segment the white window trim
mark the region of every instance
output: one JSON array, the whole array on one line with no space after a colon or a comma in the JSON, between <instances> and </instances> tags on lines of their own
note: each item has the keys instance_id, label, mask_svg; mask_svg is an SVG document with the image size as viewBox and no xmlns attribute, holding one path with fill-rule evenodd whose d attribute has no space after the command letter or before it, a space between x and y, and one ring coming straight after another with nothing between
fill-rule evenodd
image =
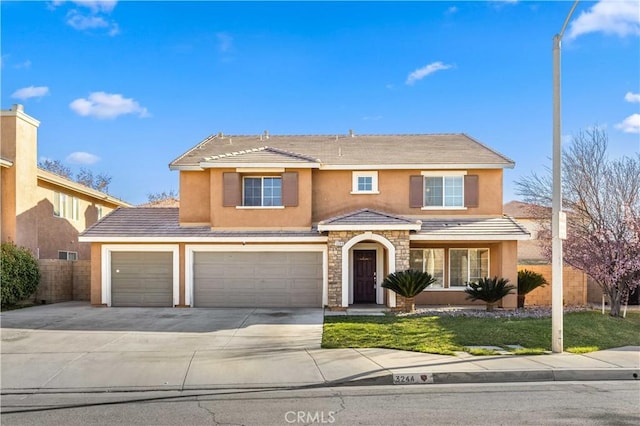
<instances>
[{"instance_id":1,"label":"white window trim","mask_svg":"<svg viewBox=\"0 0 640 426\"><path fill-rule=\"evenodd\" d=\"M140 244L136 245L114 244L104 244L101 250L101 276L102 280L101 287L101 303L109 307L111 306L111 252L125 252L129 251L144 252L150 251L157 252L171 252L173 257L172 267L173 269L173 306L177 306L179 303L180 290L179 285L180 272L179 265L179 244L157 244L150 245Z\"/></svg>"},{"instance_id":2,"label":"white window trim","mask_svg":"<svg viewBox=\"0 0 640 426\"><path fill-rule=\"evenodd\" d=\"M466 210L469 208L465 207L464 190L464 178L467 174L467 171L422 171L421 174L423 177L423 193L424 191L424 177L463 177L463 183L462 206L427 206L423 205L421 209L422 210ZM443 183L443 203L444 201L444 181ZM424 194L423 196L423 203L424 205Z\"/></svg>"},{"instance_id":3,"label":"white window trim","mask_svg":"<svg viewBox=\"0 0 640 426\"><path fill-rule=\"evenodd\" d=\"M239 206L236 206L236 208L252 209L273 209L284 208L284 205L274 206L244 206L245 198L245 179L249 178L258 179L258 178L262 180L261 187L262 192L261 197L261 203L265 202L264 201L264 179L269 178L280 179L280 186L281 190L280 201L282 204L282 176L272 176L248 175L242 177L242 201L243 205Z\"/></svg>"},{"instance_id":4,"label":"white window trim","mask_svg":"<svg viewBox=\"0 0 640 426\"><path fill-rule=\"evenodd\" d=\"M488 257L487 262L487 276L490 277L491 275L491 252L490 248L486 247L467 248L461 247L462 248L455 247L448 249L448 274L447 285L449 290L453 290L464 291L468 286L451 286L451 254L453 250L487 250ZM467 257L467 279L470 274L470 268L469 257Z\"/></svg>"},{"instance_id":5,"label":"white window trim","mask_svg":"<svg viewBox=\"0 0 640 426\"><path fill-rule=\"evenodd\" d=\"M78 260L78 253L74 251L62 250L58 250L58 260L64 260L71 261ZM60 256L61 253L66 253L66 257L65 259L61 259ZM69 255L71 254L73 254L75 255L75 259L69 259Z\"/></svg>"},{"instance_id":6,"label":"white window trim","mask_svg":"<svg viewBox=\"0 0 640 426\"><path fill-rule=\"evenodd\" d=\"M379 194L378 183L378 171L353 171L352 174L352 189L351 194ZM364 191L358 190L358 177L372 177L372 191Z\"/></svg>"},{"instance_id":7,"label":"white window trim","mask_svg":"<svg viewBox=\"0 0 640 426\"><path fill-rule=\"evenodd\" d=\"M78 221L80 217L79 213L80 209L79 203L80 205L80 200L76 197L72 196L71 199L71 219L77 221Z\"/></svg>"},{"instance_id":8,"label":"white window trim","mask_svg":"<svg viewBox=\"0 0 640 426\"><path fill-rule=\"evenodd\" d=\"M55 191L54 194L54 202L53 213L54 217L65 218L69 218L69 208L68 204L69 200L69 196L66 194L61 192ZM55 205L57 201L58 207L58 214L56 214L56 207Z\"/></svg>"}]
</instances>

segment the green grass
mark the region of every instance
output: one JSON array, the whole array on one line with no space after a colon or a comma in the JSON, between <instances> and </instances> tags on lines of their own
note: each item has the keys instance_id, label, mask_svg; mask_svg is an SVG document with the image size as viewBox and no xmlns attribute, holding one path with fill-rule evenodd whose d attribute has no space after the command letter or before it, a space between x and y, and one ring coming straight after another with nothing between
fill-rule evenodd
<instances>
[{"instance_id":1,"label":"green grass","mask_svg":"<svg viewBox=\"0 0 640 426\"><path fill-rule=\"evenodd\" d=\"M322 348L387 348L439 354L452 354L469 346L490 346L521 345L524 349L513 350L514 354L540 354L551 350L551 318L479 318L444 316L428 316L398 317L389 315L381 317L357 316L325 317ZM628 312L626 318L614 318L595 311L564 313L564 349L569 352L582 353L629 345L640 346L640 312Z\"/></svg>"}]
</instances>

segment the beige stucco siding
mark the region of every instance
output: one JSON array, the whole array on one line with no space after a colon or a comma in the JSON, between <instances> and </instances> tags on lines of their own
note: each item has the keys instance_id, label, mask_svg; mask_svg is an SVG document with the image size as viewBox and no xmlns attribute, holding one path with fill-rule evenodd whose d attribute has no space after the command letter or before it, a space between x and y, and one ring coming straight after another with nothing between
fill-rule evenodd
<instances>
[{"instance_id":1,"label":"beige stucco siding","mask_svg":"<svg viewBox=\"0 0 640 426\"><path fill-rule=\"evenodd\" d=\"M211 211L210 222L212 227L218 228L286 229L305 228L311 227L311 216L312 194L311 190L312 180L310 169L287 169L286 172L298 172L298 206L279 208L251 208L223 207L223 172L235 172L235 169L212 169L210 174L211 180ZM273 173L247 173L246 176L261 176L274 175Z\"/></svg>"},{"instance_id":2,"label":"beige stucco siding","mask_svg":"<svg viewBox=\"0 0 640 426\"><path fill-rule=\"evenodd\" d=\"M502 211L502 196L503 174L502 169L467 170L467 175L479 175L479 206L462 210L422 210L418 208L411 208L409 202L409 183L411 175L420 175L421 170L378 170L378 182L379 194L351 194L352 188L352 171L342 171L318 170L314 172L313 181L313 223L362 208L369 208L395 214L410 216L419 216L440 215L455 216L500 215Z\"/></svg>"},{"instance_id":3,"label":"beige stucco siding","mask_svg":"<svg viewBox=\"0 0 640 426\"><path fill-rule=\"evenodd\" d=\"M489 249L489 274L491 278L495 276L508 279L514 286L517 282L517 241L491 242L462 242L458 243L431 241L429 242L412 242L411 248L437 248L446 250L456 248L485 248ZM429 305L455 305L484 304L484 302L471 302L467 299L463 289L428 289L416 297L416 304ZM500 306L506 308L516 308L517 297L515 293L504 298ZM444 281L449 282L449 256L445 255Z\"/></svg>"},{"instance_id":4,"label":"beige stucco siding","mask_svg":"<svg viewBox=\"0 0 640 426\"><path fill-rule=\"evenodd\" d=\"M211 192L209 170L203 171L180 171L180 208L179 212L181 224L199 224L210 223L210 206Z\"/></svg>"},{"instance_id":5,"label":"beige stucco siding","mask_svg":"<svg viewBox=\"0 0 640 426\"><path fill-rule=\"evenodd\" d=\"M14 163L10 168L3 168L2 179L2 241L12 241L21 246L27 247L35 253L37 252L37 231L33 225L36 220L36 212L34 208L36 204L37 138L37 130L39 123L19 110L3 111L0 128L1 146L0 156Z\"/></svg>"},{"instance_id":6,"label":"beige stucco siding","mask_svg":"<svg viewBox=\"0 0 640 426\"><path fill-rule=\"evenodd\" d=\"M103 216L112 211L116 206L103 200L99 201L87 195L40 180L37 190L37 213L38 251L41 259L58 259L58 251L70 251L78 253L78 259L86 260L90 258L90 248L88 243L78 243L78 234L93 224L98 220L98 207L102 206ZM78 218L66 217L58 217L54 215L54 198L56 193L62 193L69 197L69 204L72 196L78 200Z\"/></svg>"}]
</instances>

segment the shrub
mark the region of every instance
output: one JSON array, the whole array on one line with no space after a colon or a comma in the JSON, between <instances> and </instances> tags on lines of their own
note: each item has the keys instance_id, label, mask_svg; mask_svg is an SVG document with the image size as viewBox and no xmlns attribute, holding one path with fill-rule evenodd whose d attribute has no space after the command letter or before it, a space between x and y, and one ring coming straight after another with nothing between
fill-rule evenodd
<instances>
[{"instance_id":1,"label":"shrub","mask_svg":"<svg viewBox=\"0 0 640 426\"><path fill-rule=\"evenodd\" d=\"M524 270L518 271L518 280L517 284L518 294L518 308L524 308L525 302L525 296L529 293L537 288L548 284L544 276L538 273L526 269Z\"/></svg>"},{"instance_id":2,"label":"shrub","mask_svg":"<svg viewBox=\"0 0 640 426\"><path fill-rule=\"evenodd\" d=\"M403 271L398 271L388 275L384 280L381 287L389 289L407 299L407 303L405 305L405 310L408 312L415 312L415 297L419 294L427 287L437 280L428 273L412 269Z\"/></svg>"},{"instance_id":3,"label":"shrub","mask_svg":"<svg viewBox=\"0 0 640 426\"><path fill-rule=\"evenodd\" d=\"M468 294L467 298L473 301L478 300L486 301L486 311L492 311L495 304L505 296L511 293L516 287L512 285L508 284L509 280L495 276L494 278L485 277L476 282L467 283L468 288L464 290Z\"/></svg>"},{"instance_id":4,"label":"shrub","mask_svg":"<svg viewBox=\"0 0 640 426\"><path fill-rule=\"evenodd\" d=\"M13 305L35 293L39 282L40 274L37 261L28 249L19 247L12 243L1 243L1 250L0 265L1 305Z\"/></svg>"}]
</instances>

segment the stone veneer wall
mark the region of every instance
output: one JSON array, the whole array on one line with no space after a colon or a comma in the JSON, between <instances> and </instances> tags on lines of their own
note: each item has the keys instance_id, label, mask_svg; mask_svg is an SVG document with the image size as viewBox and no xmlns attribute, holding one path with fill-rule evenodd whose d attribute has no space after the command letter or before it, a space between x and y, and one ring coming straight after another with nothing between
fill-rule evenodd
<instances>
[{"instance_id":1,"label":"stone veneer wall","mask_svg":"<svg viewBox=\"0 0 640 426\"><path fill-rule=\"evenodd\" d=\"M33 297L34 303L56 303L75 300L88 301L90 296L90 260L71 261L54 259L40 259L38 261L41 275L38 289Z\"/></svg>"},{"instance_id":2,"label":"stone veneer wall","mask_svg":"<svg viewBox=\"0 0 640 426\"><path fill-rule=\"evenodd\" d=\"M328 305L332 308L340 308L342 301L342 247L355 237L361 235L368 231L330 231L328 237ZM396 253L395 265L397 271L408 269L410 264L410 256L409 231L394 230L390 231L371 231L371 233L384 237L395 247ZM402 297L396 296L397 303L403 303ZM375 240L363 240L363 241L376 242Z\"/></svg>"}]
</instances>

